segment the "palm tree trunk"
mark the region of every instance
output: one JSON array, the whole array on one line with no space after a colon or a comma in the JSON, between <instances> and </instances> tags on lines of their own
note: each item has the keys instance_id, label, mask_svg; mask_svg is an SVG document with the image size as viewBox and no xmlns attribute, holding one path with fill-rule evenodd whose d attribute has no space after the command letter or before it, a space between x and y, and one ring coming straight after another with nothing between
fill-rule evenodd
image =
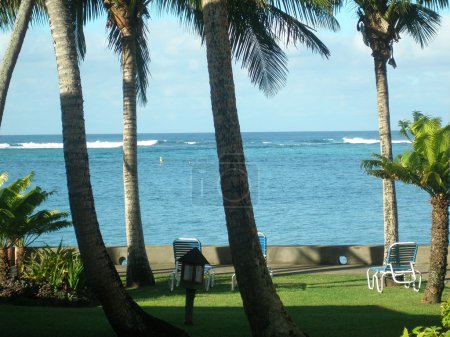
<instances>
[{"instance_id":1,"label":"palm tree trunk","mask_svg":"<svg viewBox=\"0 0 450 337\"><path fill-rule=\"evenodd\" d=\"M102 305L108 320L118 336L187 336L183 331L147 314L133 301L125 290L108 254L101 235L96 215L90 177L85 131L81 83L71 17L67 2L63 0L46 0L46 6L53 38L58 71L62 117L64 152L71 213L80 252L87 274L89 283Z\"/></svg>"},{"instance_id":2,"label":"palm tree trunk","mask_svg":"<svg viewBox=\"0 0 450 337\"><path fill-rule=\"evenodd\" d=\"M245 312L249 321L253 336L305 336L290 318L275 290L266 265L257 236L257 232L249 190L248 180L237 112L234 83L232 71L230 42L228 36L227 5L225 0L202 0L208 66L212 106L222 191L230 248Z\"/></svg>"},{"instance_id":3,"label":"palm tree trunk","mask_svg":"<svg viewBox=\"0 0 450 337\"><path fill-rule=\"evenodd\" d=\"M8 247L6 246L1 246L0 249L0 286L6 282L8 280L10 272L10 266L8 256Z\"/></svg>"},{"instance_id":4,"label":"palm tree trunk","mask_svg":"<svg viewBox=\"0 0 450 337\"><path fill-rule=\"evenodd\" d=\"M2 67L0 71L0 126L1 128L3 114L8 90L11 78L26 34L29 22L31 17L34 0L22 0L19 9L14 26L10 41L4 56Z\"/></svg>"},{"instance_id":5,"label":"palm tree trunk","mask_svg":"<svg viewBox=\"0 0 450 337\"><path fill-rule=\"evenodd\" d=\"M432 221L431 238L429 270L427 285L422 302L427 303L439 303L441 300L444 287L447 265L448 246L449 242L448 238L449 232L449 213L448 209L449 205L449 198L441 194L431 198L432 210Z\"/></svg>"},{"instance_id":6,"label":"palm tree trunk","mask_svg":"<svg viewBox=\"0 0 450 337\"><path fill-rule=\"evenodd\" d=\"M133 35L131 29L124 28L122 31L122 58L123 80L123 171L124 187L126 231L128 248L127 267L127 286L146 286L155 284L154 278L146 252L142 225L139 196L138 177L137 138L136 90L135 49L135 40Z\"/></svg>"},{"instance_id":7,"label":"palm tree trunk","mask_svg":"<svg viewBox=\"0 0 450 337\"><path fill-rule=\"evenodd\" d=\"M25 256L26 251L24 246L22 245L17 245L13 248L15 248L13 258L14 262L15 260L16 271L18 276L20 276L22 267L24 262Z\"/></svg>"},{"instance_id":8,"label":"palm tree trunk","mask_svg":"<svg viewBox=\"0 0 450 337\"><path fill-rule=\"evenodd\" d=\"M390 123L389 100L389 93L388 89L386 64L387 58L374 52L374 59L376 83L377 95L378 125L379 129L380 145L381 155L392 160L393 156L392 151L392 147ZM383 179L382 184L383 203L384 223L384 240L385 244L384 259L386 259L388 247L399 240L398 229L398 223L397 206L395 184L393 180Z\"/></svg>"}]
</instances>

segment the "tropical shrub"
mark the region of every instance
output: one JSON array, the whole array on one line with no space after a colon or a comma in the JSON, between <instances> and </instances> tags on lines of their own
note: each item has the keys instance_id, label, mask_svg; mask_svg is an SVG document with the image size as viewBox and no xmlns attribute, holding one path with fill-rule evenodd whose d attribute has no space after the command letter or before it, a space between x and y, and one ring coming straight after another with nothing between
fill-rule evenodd
<instances>
[{"instance_id":1,"label":"tropical shrub","mask_svg":"<svg viewBox=\"0 0 450 337\"><path fill-rule=\"evenodd\" d=\"M86 279L84 269L79 255L75 249L63 247L61 243L55 250L50 247L46 247L34 250L24 264L21 277L37 285L48 284L55 293L62 289L70 291L80 290L86 287Z\"/></svg>"},{"instance_id":2,"label":"tropical shrub","mask_svg":"<svg viewBox=\"0 0 450 337\"><path fill-rule=\"evenodd\" d=\"M66 220L68 213L55 210L35 210L54 192L47 192L38 187L31 188L32 180L34 176L33 172L22 178L17 180L6 187L2 187L9 177L6 173L0 173L0 280L7 278L9 266L17 262L20 272L20 264L22 263L24 252L24 247L28 246L44 233L55 231L71 225L70 221ZM18 256L17 261L8 261L6 251L14 245L18 251Z\"/></svg>"},{"instance_id":3,"label":"tropical shrub","mask_svg":"<svg viewBox=\"0 0 450 337\"><path fill-rule=\"evenodd\" d=\"M22 266L22 272L19 277L14 279L10 278L7 282L0 286L0 301L16 303L24 302L28 304L79 305L94 304L93 297L87 285L85 272L79 254L75 249L64 247L60 244L57 248L46 247L33 250Z\"/></svg>"}]
</instances>

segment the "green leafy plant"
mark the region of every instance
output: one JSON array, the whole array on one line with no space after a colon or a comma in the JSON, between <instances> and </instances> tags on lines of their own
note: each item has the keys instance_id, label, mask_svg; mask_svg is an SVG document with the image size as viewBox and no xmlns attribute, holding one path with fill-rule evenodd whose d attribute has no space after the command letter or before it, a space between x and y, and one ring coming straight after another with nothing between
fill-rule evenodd
<instances>
[{"instance_id":1,"label":"green leafy plant","mask_svg":"<svg viewBox=\"0 0 450 337\"><path fill-rule=\"evenodd\" d=\"M60 212L56 210L35 210L54 192L47 192L38 187L31 187L32 181L34 174L33 172L24 177L19 179L4 188L3 185L8 179L8 175L4 172L0 174L0 260L0 276L6 279L8 275L8 267L15 262L20 272L25 252L23 248L28 246L44 233L55 231L66 227L71 226L71 222L65 219L70 215L66 212ZM16 261L6 261L6 254L7 249L16 245L17 257Z\"/></svg>"},{"instance_id":2,"label":"green leafy plant","mask_svg":"<svg viewBox=\"0 0 450 337\"><path fill-rule=\"evenodd\" d=\"M442 303L441 305L441 309L442 323L443 327L447 328L448 330L450 327L450 297L447 301Z\"/></svg>"},{"instance_id":3,"label":"green leafy plant","mask_svg":"<svg viewBox=\"0 0 450 337\"><path fill-rule=\"evenodd\" d=\"M426 327L420 326L413 328L411 332L405 327L401 337L415 337L413 336L422 337L450 337L450 298L445 302L441 303L442 327L436 326Z\"/></svg>"},{"instance_id":4,"label":"green leafy plant","mask_svg":"<svg viewBox=\"0 0 450 337\"><path fill-rule=\"evenodd\" d=\"M63 289L70 290L78 290L86 287L86 279L84 269L79 254L72 248L62 247L61 242L56 249L46 247L34 250L23 266L22 277L31 281L37 284L49 284L55 293L59 290Z\"/></svg>"}]
</instances>

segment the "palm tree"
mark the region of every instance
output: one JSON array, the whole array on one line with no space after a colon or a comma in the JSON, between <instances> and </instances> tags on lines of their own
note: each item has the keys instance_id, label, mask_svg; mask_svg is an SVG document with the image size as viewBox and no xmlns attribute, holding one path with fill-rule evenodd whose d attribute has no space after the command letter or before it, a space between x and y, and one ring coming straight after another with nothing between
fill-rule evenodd
<instances>
[{"instance_id":1,"label":"palm tree","mask_svg":"<svg viewBox=\"0 0 450 337\"><path fill-rule=\"evenodd\" d=\"M138 174L137 139L137 119L136 98L138 93L142 102L146 103L146 93L149 55L146 43L146 27L144 21L149 15L146 7L149 1L127 1L103 0L108 12L108 25L111 29L109 36L110 46L121 55L121 61L123 88L123 168L125 219L128 251L127 258L127 265L126 280L127 286L139 286L154 285L155 281L146 252L143 232L139 197Z\"/></svg>"},{"instance_id":2,"label":"palm tree","mask_svg":"<svg viewBox=\"0 0 450 337\"><path fill-rule=\"evenodd\" d=\"M270 10L278 14L282 10L275 10L277 1L264 1L260 2L246 1L241 2L241 8L247 9L247 19L252 23L260 22L259 29L249 30L247 25L233 26L232 16L229 10L237 2L222 0L201 0L203 16L212 107L223 200L231 252L244 308L254 336L305 336L288 315L276 292L266 266L258 239L250 194L237 110L231 60L233 42L230 43L229 31L234 29L249 41L255 36L264 37L265 46L273 45L271 39L284 33L294 31L299 34L297 40L316 50L325 54L326 50L322 44L306 37L311 37L312 33L302 25L303 30L296 30L294 25L285 25L276 34L270 35L272 25L264 26L267 22L260 19L272 18ZM312 4L284 1L283 3L313 14ZM250 64L255 59L250 50L245 50L247 60ZM270 83L277 82L279 72L268 78ZM286 12L293 8L285 6ZM285 18L293 18L285 13Z\"/></svg>"},{"instance_id":3,"label":"palm tree","mask_svg":"<svg viewBox=\"0 0 450 337\"><path fill-rule=\"evenodd\" d=\"M123 110L124 120L123 143L123 165L126 225L128 246L127 273L127 285L145 285L154 283L145 248L139 202L137 160L136 95L145 104L147 100L146 93L149 56L146 40L146 31L145 20L149 15L147 7L150 1L103 0L108 10L110 31L109 37L110 45L122 58L123 84ZM300 40L313 49L327 56L329 51L310 31L307 27L274 6L269 6L270 11L262 11L255 2L231 1L228 10L230 18L230 35L235 56L243 61L243 66L249 68L250 79L269 95L274 94L282 85L286 76L286 57L276 43L276 35L291 25L292 39L296 41ZM197 32L203 36L203 21L200 2L187 0L155 1L160 9L174 12L186 25L192 25ZM317 23L335 28L337 25L323 9L309 5L316 16ZM276 33L267 34L267 30L272 24L276 25Z\"/></svg>"},{"instance_id":4,"label":"palm tree","mask_svg":"<svg viewBox=\"0 0 450 337\"><path fill-rule=\"evenodd\" d=\"M449 225L450 175L450 123L441 128L441 118L431 118L416 111L413 115L413 122L406 121L400 122L402 134L411 140L413 149L398 156L394 161L384 156L374 155L375 159L363 161L362 166L366 173L384 179L398 180L408 184L415 185L426 192L431 196L432 215L430 259L428 281L423 300L426 303L440 303L443 291L447 264Z\"/></svg>"},{"instance_id":5,"label":"palm tree","mask_svg":"<svg viewBox=\"0 0 450 337\"><path fill-rule=\"evenodd\" d=\"M62 113L63 140L70 208L81 257L87 274L89 283L102 305L108 320L118 336L188 336L185 332L145 313L130 297L123 286L121 281L106 250L100 231L96 214L90 178L84 119L82 90L75 39L70 12L66 0L46 0L45 3L50 22L51 32L54 44L59 80L61 109Z\"/></svg>"},{"instance_id":6,"label":"palm tree","mask_svg":"<svg viewBox=\"0 0 450 337\"><path fill-rule=\"evenodd\" d=\"M15 261L17 272L20 272L25 252L24 248L28 246L32 243L40 236L45 233L56 231L72 225L70 221L64 220L70 215L66 212L62 212L55 210L35 210L54 193L44 191L39 187L30 188L34 174L33 172L22 178L21 178L8 186L0 189L0 209L7 211L7 216L3 218L0 227L0 231L4 237L3 242L3 249L16 246L16 261Z\"/></svg>"},{"instance_id":7,"label":"palm tree","mask_svg":"<svg viewBox=\"0 0 450 337\"><path fill-rule=\"evenodd\" d=\"M18 1L10 1L10 3L2 4L0 11L0 27L9 25L14 22L14 26L10 41L6 50L0 72L0 126L1 128L3 114L7 93L12 76L27 30L29 24L34 3L34 0L21 0L17 15L14 20L15 12L14 7L16 7Z\"/></svg>"},{"instance_id":8,"label":"palm tree","mask_svg":"<svg viewBox=\"0 0 450 337\"><path fill-rule=\"evenodd\" d=\"M45 11L44 0L3 0L0 9L0 29L4 29L13 27L13 31L3 61L0 71L0 128L1 126L7 94L14 69L30 22L45 22L47 18ZM101 0L70 0L73 22L73 28L76 35L76 44L79 57L83 60L86 50L83 29L83 25L88 20L96 17L101 7Z\"/></svg>"},{"instance_id":9,"label":"palm tree","mask_svg":"<svg viewBox=\"0 0 450 337\"><path fill-rule=\"evenodd\" d=\"M364 43L371 48L374 65L377 96L378 125L380 141L380 155L393 160L390 121L389 96L386 63L396 67L396 63L393 56L393 44L399 40L401 32L411 36L422 48L427 45L436 33L441 17L432 9L445 8L448 4L448 0L411 1L391 0L354 0L359 18L357 28L362 34ZM382 186L384 217L385 258L389 246L399 240L397 206L394 180L389 179L383 179Z\"/></svg>"}]
</instances>

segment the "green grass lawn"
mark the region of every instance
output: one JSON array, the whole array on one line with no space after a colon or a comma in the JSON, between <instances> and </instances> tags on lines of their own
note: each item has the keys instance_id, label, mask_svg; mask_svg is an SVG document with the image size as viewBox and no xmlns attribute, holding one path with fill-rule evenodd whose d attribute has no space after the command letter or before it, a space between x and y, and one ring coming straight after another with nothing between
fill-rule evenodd
<instances>
[{"instance_id":1,"label":"green grass lawn","mask_svg":"<svg viewBox=\"0 0 450 337\"><path fill-rule=\"evenodd\" d=\"M404 326L409 328L419 325L436 325L440 324L439 305L426 305L419 303L423 294L424 284L420 293L400 287L388 288L381 294L368 290L364 276L324 275L304 275L275 276L274 280L278 293L290 314L300 327L312 337L397 337L401 335ZM186 329L192 337L235 337L239 336L250 337L250 333L243 309L239 292L230 292L230 276L218 276L215 288L208 292L198 291L195 301L194 316L194 326L185 328L183 324L185 295L183 289L176 289L172 294L168 291L168 276L157 276L157 287L142 289L130 290L131 294L146 311L173 324ZM38 337L71 336L90 337L115 336L100 308L65 308L0 305L0 337L16 337L29 336ZM447 288L444 298L449 294Z\"/></svg>"}]
</instances>

